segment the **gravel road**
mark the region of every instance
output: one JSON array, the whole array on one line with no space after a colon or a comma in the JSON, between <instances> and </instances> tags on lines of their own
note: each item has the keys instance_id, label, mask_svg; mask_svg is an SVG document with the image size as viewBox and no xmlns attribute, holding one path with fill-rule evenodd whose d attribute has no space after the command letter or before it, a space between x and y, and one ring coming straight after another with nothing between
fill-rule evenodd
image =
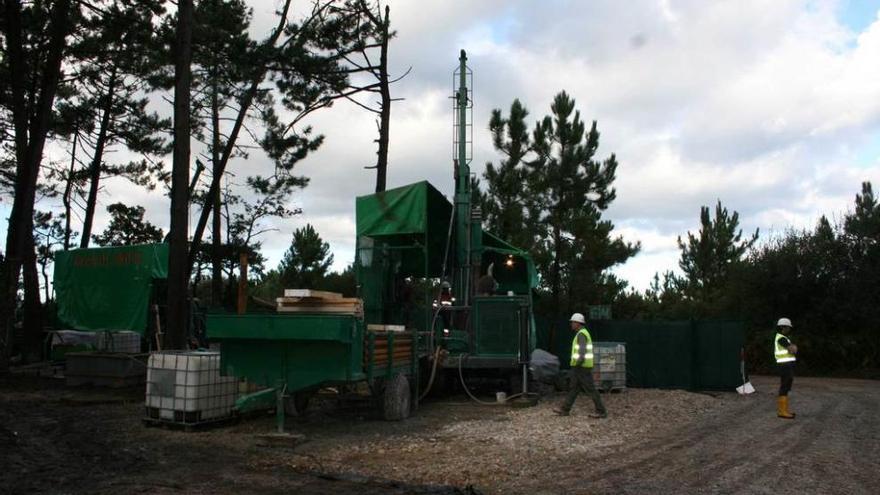
<instances>
[{"instance_id":1,"label":"gravel road","mask_svg":"<svg viewBox=\"0 0 880 495\"><path fill-rule=\"evenodd\" d=\"M753 397L735 397L714 413L695 418L690 424L632 444L609 458L587 460L589 475L584 478L563 476L549 492L562 491L581 486L594 493L750 493L779 495L811 493L822 494L877 494L880 489L880 382L842 379L797 378L790 399L798 418L790 421L775 418L775 394L779 379L758 376L752 382L760 391Z\"/></svg>"},{"instance_id":2,"label":"gravel road","mask_svg":"<svg viewBox=\"0 0 880 495\"><path fill-rule=\"evenodd\" d=\"M791 422L775 418L776 378L755 377L758 393L745 397L732 393L704 394L675 391L633 389L603 396L611 416L606 420L588 419L593 405L581 398L569 418L553 416L551 408L560 397L553 397L530 409L478 406L458 398L427 402L412 419L394 424L377 419L367 404L320 400L304 418L291 418L287 426L310 440L292 450L260 447L256 434L273 431L273 420L268 415L199 434L144 427L141 423L143 390L116 392L65 388L56 383L8 377L0 380L0 493L356 493L360 495L420 493L544 493L659 493L874 494L880 490L880 382L842 379L796 378L791 404L798 417Z\"/></svg>"}]
</instances>

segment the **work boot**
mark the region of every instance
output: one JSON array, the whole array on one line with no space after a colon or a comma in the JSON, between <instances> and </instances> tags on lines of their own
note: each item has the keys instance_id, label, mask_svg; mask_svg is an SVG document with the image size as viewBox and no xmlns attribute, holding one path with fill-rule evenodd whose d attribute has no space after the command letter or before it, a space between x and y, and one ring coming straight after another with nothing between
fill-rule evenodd
<instances>
[{"instance_id":1,"label":"work boot","mask_svg":"<svg viewBox=\"0 0 880 495\"><path fill-rule=\"evenodd\" d=\"M795 419L795 414L790 413L788 410L788 396L779 396L777 402L777 417L785 419Z\"/></svg>"},{"instance_id":2,"label":"work boot","mask_svg":"<svg viewBox=\"0 0 880 495\"><path fill-rule=\"evenodd\" d=\"M561 407L557 407L553 409L554 413L560 416L569 416L570 412Z\"/></svg>"},{"instance_id":3,"label":"work boot","mask_svg":"<svg viewBox=\"0 0 880 495\"><path fill-rule=\"evenodd\" d=\"M784 400L785 406L785 410L786 414L791 416L792 418L796 417L796 414L790 411L789 406L789 396L785 396L785 402Z\"/></svg>"}]
</instances>

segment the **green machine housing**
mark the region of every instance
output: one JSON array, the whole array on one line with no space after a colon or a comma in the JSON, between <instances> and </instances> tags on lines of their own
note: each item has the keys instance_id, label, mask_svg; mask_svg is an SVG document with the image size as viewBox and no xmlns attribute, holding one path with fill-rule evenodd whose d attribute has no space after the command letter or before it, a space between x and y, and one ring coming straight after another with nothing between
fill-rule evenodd
<instances>
[{"instance_id":1,"label":"green machine housing","mask_svg":"<svg viewBox=\"0 0 880 495\"><path fill-rule=\"evenodd\" d=\"M535 264L528 253L483 230L478 215L474 215L467 232L470 256L461 259L450 246L456 243L454 223L458 221L452 204L430 183L425 181L356 198L357 241L355 266L358 278L360 294L364 301L366 322L400 324L418 331L423 352L431 354L438 345L449 352L444 367L455 367L512 370L526 363L535 345L535 328L532 310L532 290L538 282ZM457 287L455 304L440 309L434 307L441 280L449 280ZM477 289L478 281L486 276L492 266L493 288L481 294Z\"/></svg>"}]
</instances>

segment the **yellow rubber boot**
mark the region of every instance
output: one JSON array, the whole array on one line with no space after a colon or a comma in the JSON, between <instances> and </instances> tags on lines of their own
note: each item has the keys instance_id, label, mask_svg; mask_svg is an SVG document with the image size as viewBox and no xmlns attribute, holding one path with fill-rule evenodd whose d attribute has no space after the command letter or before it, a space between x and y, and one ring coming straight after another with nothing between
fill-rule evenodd
<instances>
[{"instance_id":1,"label":"yellow rubber boot","mask_svg":"<svg viewBox=\"0 0 880 495\"><path fill-rule=\"evenodd\" d=\"M794 419L796 416L788 411L788 396L779 396L777 402L777 417L785 419Z\"/></svg>"}]
</instances>

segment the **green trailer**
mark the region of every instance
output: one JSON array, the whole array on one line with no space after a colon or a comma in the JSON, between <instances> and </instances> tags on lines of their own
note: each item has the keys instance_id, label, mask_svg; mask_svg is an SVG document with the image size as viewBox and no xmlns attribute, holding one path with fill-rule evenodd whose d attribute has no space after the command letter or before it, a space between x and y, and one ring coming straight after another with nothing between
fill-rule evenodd
<instances>
[{"instance_id":1,"label":"green trailer","mask_svg":"<svg viewBox=\"0 0 880 495\"><path fill-rule=\"evenodd\" d=\"M341 387L364 383L378 400L385 420L404 420L418 401L418 335L414 332L368 331L361 314L279 314L208 314L207 319L208 339L221 342L221 368L224 374L246 379L249 383L264 386L266 390L239 399L237 409L241 412L287 401L302 411L313 392L325 387ZM283 406L278 408L279 428L283 425Z\"/></svg>"}]
</instances>

